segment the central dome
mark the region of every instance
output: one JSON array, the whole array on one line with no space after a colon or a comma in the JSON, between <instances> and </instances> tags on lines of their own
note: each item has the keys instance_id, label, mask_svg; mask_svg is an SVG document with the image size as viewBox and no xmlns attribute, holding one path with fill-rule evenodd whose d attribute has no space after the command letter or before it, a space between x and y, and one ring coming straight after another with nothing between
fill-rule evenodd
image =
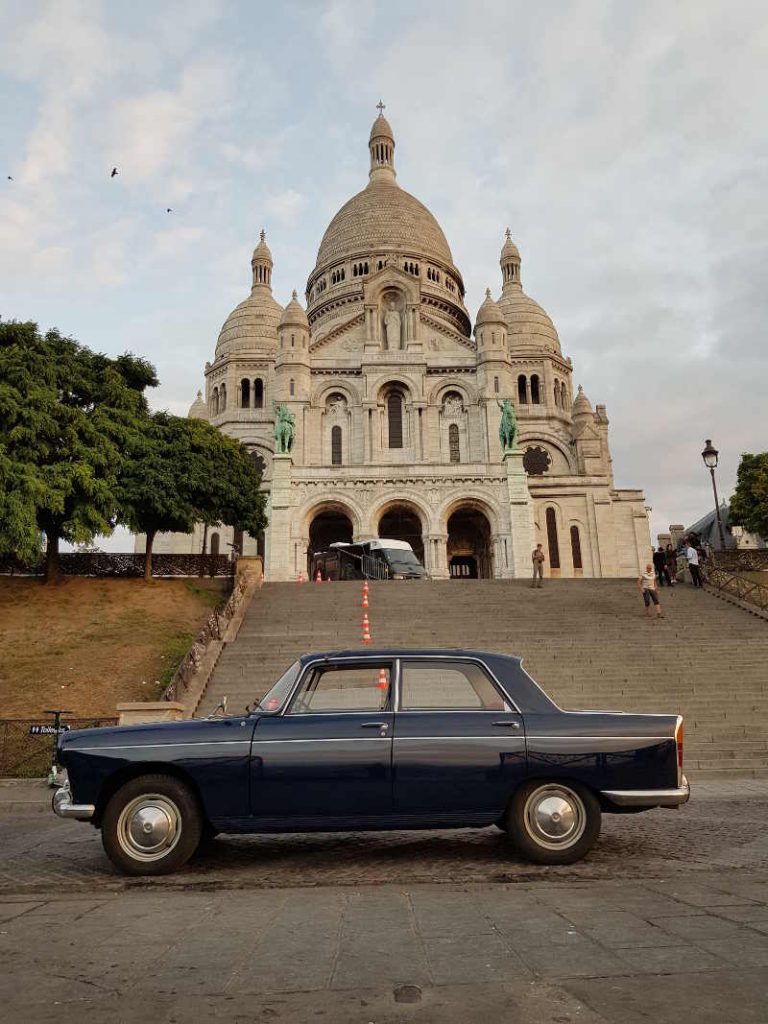
<instances>
[{"instance_id":1,"label":"central dome","mask_svg":"<svg viewBox=\"0 0 768 1024\"><path fill-rule=\"evenodd\" d=\"M454 265L451 251L443 232L433 215L420 201L404 190L393 180L371 180L368 186L345 203L331 221L321 241L316 262L319 268L368 252L402 251L417 254L447 266Z\"/></svg>"}]
</instances>

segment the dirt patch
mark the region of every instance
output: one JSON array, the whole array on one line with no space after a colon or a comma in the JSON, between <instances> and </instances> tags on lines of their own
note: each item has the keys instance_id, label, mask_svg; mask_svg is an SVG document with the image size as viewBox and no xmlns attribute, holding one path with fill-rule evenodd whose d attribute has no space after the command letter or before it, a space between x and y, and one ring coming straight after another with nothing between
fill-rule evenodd
<instances>
[{"instance_id":1,"label":"dirt patch","mask_svg":"<svg viewBox=\"0 0 768 1024\"><path fill-rule=\"evenodd\" d=\"M54 588L30 579L0 578L0 718L31 717L53 707L65 708L81 716L114 715L116 702L157 699L204 620L226 596L219 581L158 580L148 584L141 580L66 579Z\"/></svg>"}]
</instances>

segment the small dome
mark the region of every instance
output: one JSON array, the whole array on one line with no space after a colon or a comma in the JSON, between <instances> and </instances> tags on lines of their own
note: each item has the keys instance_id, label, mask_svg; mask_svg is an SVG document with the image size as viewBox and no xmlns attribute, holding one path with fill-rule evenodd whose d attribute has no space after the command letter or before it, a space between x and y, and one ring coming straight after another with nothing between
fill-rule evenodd
<instances>
[{"instance_id":1,"label":"small dome","mask_svg":"<svg viewBox=\"0 0 768 1024\"><path fill-rule=\"evenodd\" d=\"M196 398L189 410L188 414L188 418L197 419L207 419L207 408L203 398L202 391L198 390Z\"/></svg>"},{"instance_id":2,"label":"small dome","mask_svg":"<svg viewBox=\"0 0 768 1024\"><path fill-rule=\"evenodd\" d=\"M255 249L254 250L252 260L254 261L259 260L272 262L272 254L266 242L266 234L264 229L262 228L260 232L260 240Z\"/></svg>"},{"instance_id":3,"label":"small dome","mask_svg":"<svg viewBox=\"0 0 768 1024\"><path fill-rule=\"evenodd\" d=\"M281 315L279 327L294 326L299 326L309 331L309 324L306 312L298 301L296 289L292 293L292 298Z\"/></svg>"},{"instance_id":4,"label":"small dome","mask_svg":"<svg viewBox=\"0 0 768 1024\"><path fill-rule=\"evenodd\" d=\"M522 287L518 284L506 285L498 302L507 324L511 349L518 347L533 347L560 354L560 344L557 332L551 319L541 306L523 292Z\"/></svg>"},{"instance_id":5,"label":"small dome","mask_svg":"<svg viewBox=\"0 0 768 1024\"><path fill-rule=\"evenodd\" d=\"M394 136L393 131L387 119L380 113L373 123L369 137L369 141L375 138L386 138L394 142Z\"/></svg>"},{"instance_id":6,"label":"small dome","mask_svg":"<svg viewBox=\"0 0 768 1024\"><path fill-rule=\"evenodd\" d=\"M494 323L506 326L505 318L497 302L492 298L490 289L486 289L486 297L479 309L476 320L476 327L481 325Z\"/></svg>"},{"instance_id":7,"label":"small dome","mask_svg":"<svg viewBox=\"0 0 768 1024\"><path fill-rule=\"evenodd\" d=\"M593 416L593 411L592 406L581 385L579 385L577 395L572 407L572 416L575 419L581 416Z\"/></svg>"},{"instance_id":8,"label":"small dome","mask_svg":"<svg viewBox=\"0 0 768 1024\"><path fill-rule=\"evenodd\" d=\"M249 297L238 305L227 318L221 329L216 346L216 358L226 354L255 351L260 353L273 354L277 346L277 330L283 309L273 297L268 287L256 286Z\"/></svg>"},{"instance_id":9,"label":"small dome","mask_svg":"<svg viewBox=\"0 0 768 1024\"><path fill-rule=\"evenodd\" d=\"M501 260L502 264L511 259L520 259L520 254L516 244L512 241L510 229L507 227L505 235L505 242L501 251Z\"/></svg>"}]
</instances>

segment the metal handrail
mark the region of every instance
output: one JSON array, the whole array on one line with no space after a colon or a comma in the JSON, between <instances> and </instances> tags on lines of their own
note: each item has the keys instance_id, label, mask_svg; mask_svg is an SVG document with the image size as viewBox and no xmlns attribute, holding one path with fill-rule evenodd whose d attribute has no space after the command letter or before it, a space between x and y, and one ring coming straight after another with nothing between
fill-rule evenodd
<instances>
[{"instance_id":1,"label":"metal handrail","mask_svg":"<svg viewBox=\"0 0 768 1024\"><path fill-rule=\"evenodd\" d=\"M705 583L717 591L731 596L748 604L752 604L764 611L768 610L768 586L741 577L716 566L708 566L705 575Z\"/></svg>"}]
</instances>

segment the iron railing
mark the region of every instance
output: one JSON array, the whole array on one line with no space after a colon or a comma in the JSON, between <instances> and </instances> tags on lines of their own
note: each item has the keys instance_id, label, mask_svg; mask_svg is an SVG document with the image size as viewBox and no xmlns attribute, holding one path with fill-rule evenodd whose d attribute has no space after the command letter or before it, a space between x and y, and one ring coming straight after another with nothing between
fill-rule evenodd
<instances>
[{"instance_id":1,"label":"iron railing","mask_svg":"<svg viewBox=\"0 0 768 1024\"><path fill-rule=\"evenodd\" d=\"M715 565L709 564L706 569L705 581L708 586L725 596L729 596L764 611L768 611L768 586L751 580L728 571Z\"/></svg>"},{"instance_id":2,"label":"iron railing","mask_svg":"<svg viewBox=\"0 0 768 1024\"><path fill-rule=\"evenodd\" d=\"M0 719L0 777L27 778L45 777L50 770L59 731L116 725L118 720L113 717L66 718L61 721L58 731L51 715L28 719Z\"/></svg>"},{"instance_id":3,"label":"iron railing","mask_svg":"<svg viewBox=\"0 0 768 1024\"><path fill-rule=\"evenodd\" d=\"M99 577L103 578L118 577L141 577L144 573L144 555L139 553L74 552L61 554L59 560L60 573L65 576ZM226 577L235 575L235 561L227 555L177 554L154 554L152 560L152 577L193 577L197 576ZM35 562L24 563L10 555L0 555L0 574L41 576L45 574L45 561L42 557Z\"/></svg>"},{"instance_id":4,"label":"iron railing","mask_svg":"<svg viewBox=\"0 0 768 1024\"><path fill-rule=\"evenodd\" d=\"M710 561L718 568L731 572L742 571L768 571L768 548L766 549L744 549L713 552Z\"/></svg>"}]
</instances>

